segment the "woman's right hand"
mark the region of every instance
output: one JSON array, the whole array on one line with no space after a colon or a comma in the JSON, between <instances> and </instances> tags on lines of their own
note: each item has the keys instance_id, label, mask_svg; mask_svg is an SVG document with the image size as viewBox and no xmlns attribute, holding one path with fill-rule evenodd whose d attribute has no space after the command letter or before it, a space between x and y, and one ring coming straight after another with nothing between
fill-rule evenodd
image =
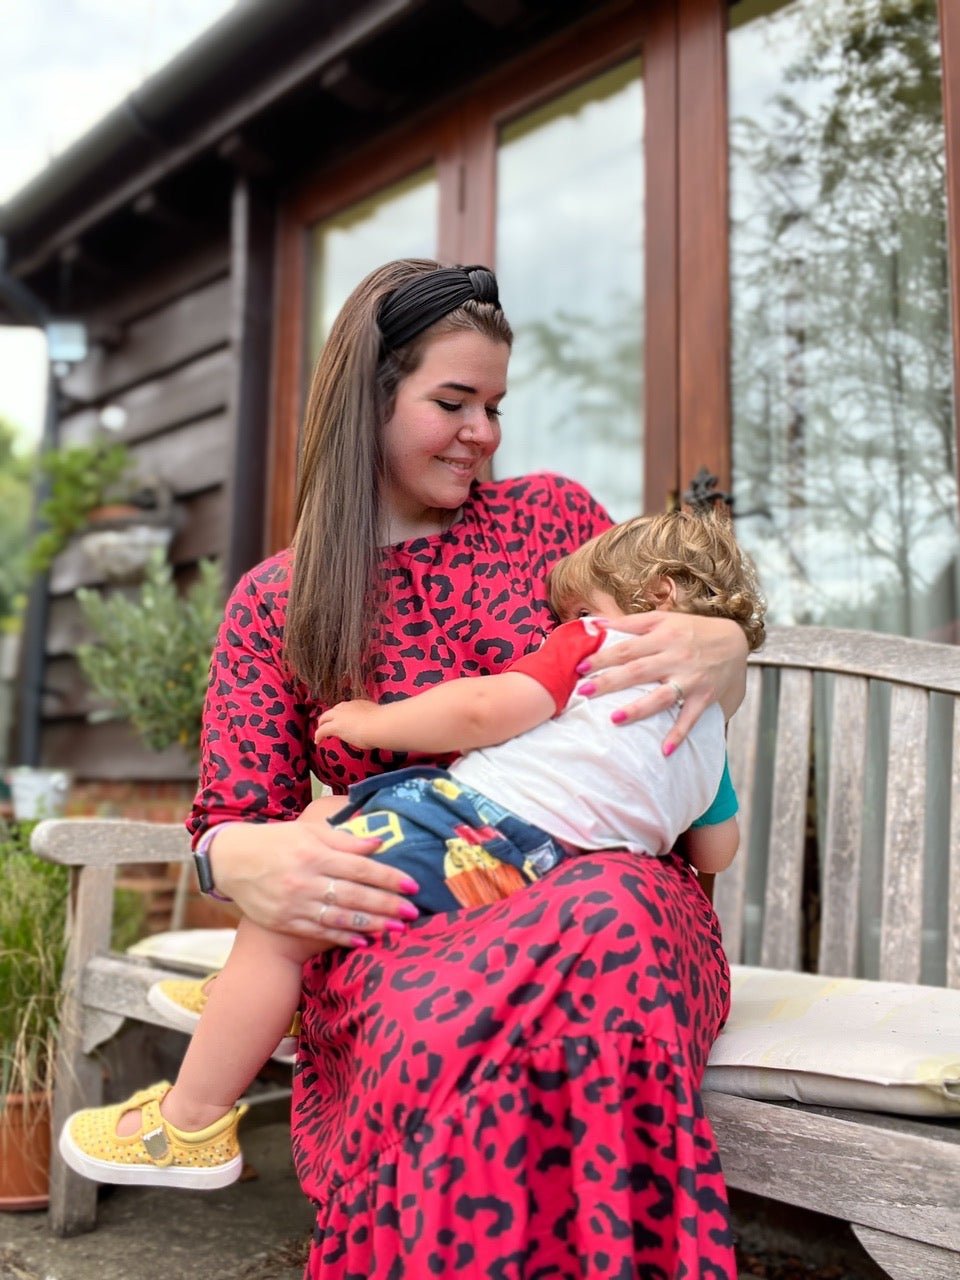
<instances>
[{"instance_id":1,"label":"woman's right hand","mask_svg":"<svg viewBox=\"0 0 960 1280\"><path fill-rule=\"evenodd\" d=\"M266 928L315 940L319 951L335 945L365 945L367 935L393 930L419 915L408 895L417 891L416 883L401 871L369 856L379 847L380 839L356 837L317 819L268 823L233 823L215 838L210 848L211 866L217 889L234 900L248 918Z\"/></svg>"}]
</instances>

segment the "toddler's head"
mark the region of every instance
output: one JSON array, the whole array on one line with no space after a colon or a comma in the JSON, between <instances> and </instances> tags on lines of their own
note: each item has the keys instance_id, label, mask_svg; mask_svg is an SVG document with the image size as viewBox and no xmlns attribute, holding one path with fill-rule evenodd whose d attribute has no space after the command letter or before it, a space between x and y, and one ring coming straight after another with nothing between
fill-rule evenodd
<instances>
[{"instance_id":1,"label":"toddler's head","mask_svg":"<svg viewBox=\"0 0 960 1280\"><path fill-rule=\"evenodd\" d=\"M742 628L752 651L763 642L765 605L752 563L736 542L729 517L713 509L702 514L680 510L628 520L598 535L556 565L547 578L551 607L563 621L588 613L611 617L657 609L674 609L681 612L734 619Z\"/></svg>"}]
</instances>

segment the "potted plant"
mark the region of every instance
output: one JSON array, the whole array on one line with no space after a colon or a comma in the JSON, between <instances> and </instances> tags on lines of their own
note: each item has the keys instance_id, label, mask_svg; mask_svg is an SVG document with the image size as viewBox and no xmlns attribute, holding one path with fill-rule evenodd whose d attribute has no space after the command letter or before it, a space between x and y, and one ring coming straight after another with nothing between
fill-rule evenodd
<instances>
[{"instance_id":1,"label":"potted plant","mask_svg":"<svg viewBox=\"0 0 960 1280\"><path fill-rule=\"evenodd\" d=\"M47 1204L50 1145L50 1106L62 1001L61 984L66 948L66 925L71 873L67 867L42 861L29 851L29 838L35 822L0 822L0 1211L41 1208ZM118 950L127 947L141 935L144 915L139 895L117 889L114 908L113 944Z\"/></svg>"},{"instance_id":2,"label":"potted plant","mask_svg":"<svg viewBox=\"0 0 960 1280\"><path fill-rule=\"evenodd\" d=\"M45 571L71 540L78 539L86 555L109 580L128 581L139 577L153 549L166 549L176 528L176 514L169 487L158 481L146 481L133 471L129 451L123 443L99 437L90 443L66 446L45 453L38 464L47 481L47 493L38 512L43 528L34 541L30 555L30 568L36 572Z\"/></svg>"},{"instance_id":3,"label":"potted plant","mask_svg":"<svg viewBox=\"0 0 960 1280\"><path fill-rule=\"evenodd\" d=\"M93 720L127 719L150 749L160 751L177 743L195 758L198 750L202 710L208 682L209 659L222 614L223 588L221 568L212 561L200 561L198 581L182 596L177 591L170 566L162 554L156 551L148 561L142 586L134 598L118 594L107 597L91 589L79 589L76 593L82 612L94 636L94 642L78 646L78 663L95 691L108 703L107 708L90 713Z\"/></svg>"},{"instance_id":4,"label":"potted plant","mask_svg":"<svg viewBox=\"0 0 960 1280\"><path fill-rule=\"evenodd\" d=\"M46 1203L50 1140L50 1105L60 1006L69 877L67 868L43 862L29 852L29 835L34 823L0 824L0 1209L38 1208Z\"/></svg>"}]
</instances>

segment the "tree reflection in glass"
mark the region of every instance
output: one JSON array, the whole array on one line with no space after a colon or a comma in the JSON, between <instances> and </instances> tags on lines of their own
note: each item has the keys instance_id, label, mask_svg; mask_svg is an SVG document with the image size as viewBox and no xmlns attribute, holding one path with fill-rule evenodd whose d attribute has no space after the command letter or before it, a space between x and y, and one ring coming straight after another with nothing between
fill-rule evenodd
<instances>
[{"instance_id":1,"label":"tree reflection in glass","mask_svg":"<svg viewBox=\"0 0 960 1280\"><path fill-rule=\"evenodd\" d=\"M782 5L746 2L733 11L730 56L734 461L736 507L746 513L738 532L758 561L776 622L822 622L959 640L956 460L949 311L940 54L935 0L802 0Z\"/></svg>"}]
</instances>

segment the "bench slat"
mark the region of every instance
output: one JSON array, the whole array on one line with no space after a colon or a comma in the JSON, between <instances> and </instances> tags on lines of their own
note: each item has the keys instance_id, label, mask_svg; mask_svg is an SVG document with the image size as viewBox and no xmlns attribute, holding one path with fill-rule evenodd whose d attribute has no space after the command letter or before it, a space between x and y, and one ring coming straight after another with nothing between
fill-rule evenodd
<instances>
[{"instance_id":1,"label":"bench slat","mask_svg":"<svg viewBox=\"0 0 960 1280\"><path fill-rule=\"evenodd\" d=\"M960 1252L960 1134L955 1123L909 1122L893 1117L871 1117L867 1114L753 1100L706 1091L703 1102L715 1132L728 1185L948 1249Z\"/></svg>"},{"instance_id":2,"label":"bench slat","mask_svg":"<svg viewBox=\"0 0 960 1280\"><path fill-rule=\"evenodd\" d=\"M863 631L810 627L771 626L767 630L767 639L763 647L748 658L752 664L782 667L814 668L841 674L850 674L947 693L960 694L960 649L952 646Z\"/></svg>"},{"instance_id":3,"label":"bench slat","mask_svg":"<svg viewBox=\"0 0 960 1280\"><path fill-rule=\"evenodd\" d=\"M822 908L818 966L819 973L845 976L856 972L864 783L867 739L868 683L865 678L837 676L834 685L824 856L822 868Z\"/></svg>"},{"instance_id":4,"label":"bench slat","mask_svg":"<svg viewBox=\"0 0 960 1280\"><path fill-rule=\"evenodd\" d=\"M956 1253L874 1228L853 1224L852 1229L869 1255L895 1280L914 1280L919 1275L925 1280L957 1280L958 1270L958 1259Z\"/></svg>"},{"instance_id":5,"label":"bench slat","mask_svg":"<svg viewBox=\"0 0 960 1280\"><path fill-rule=\"evenodd\" d=\"M730 723L728 734L728 754L732 781L739 801L740 848L731 866L715 880L714 903L721 925L725 949L730 962L738 962L742 957L747 868L759 732L762 684L762 672L751 667L747 673L744 701Z\"/></svg>"},{"instance_id":6,"label":"bench slat","mask_svg":"<svg viewBox=\"0 0 960 1280\"><path fill-rule=\"evenodd\" d=\"M808 671L786 669L781 674L777 721L769 858L767 868L761 959L761 966L794 970L801 967L800 917L809 772L812 705L812 674Z\"/></svg>"},{"instance_id":7,"label":"bench slat","mask_svg":"<svg viewBox=\"0 0 960 1280\"><path fill-rule=\"evenodd\" d=\"M923 691L895 685L891 693L890 716L890 741L887 768L880 958L880 979L886 981L919 982L921 973L921 938L923 859L921 855L924 839L926 796L926 768L929 696Z\"/></svg>"}]
</instances>

